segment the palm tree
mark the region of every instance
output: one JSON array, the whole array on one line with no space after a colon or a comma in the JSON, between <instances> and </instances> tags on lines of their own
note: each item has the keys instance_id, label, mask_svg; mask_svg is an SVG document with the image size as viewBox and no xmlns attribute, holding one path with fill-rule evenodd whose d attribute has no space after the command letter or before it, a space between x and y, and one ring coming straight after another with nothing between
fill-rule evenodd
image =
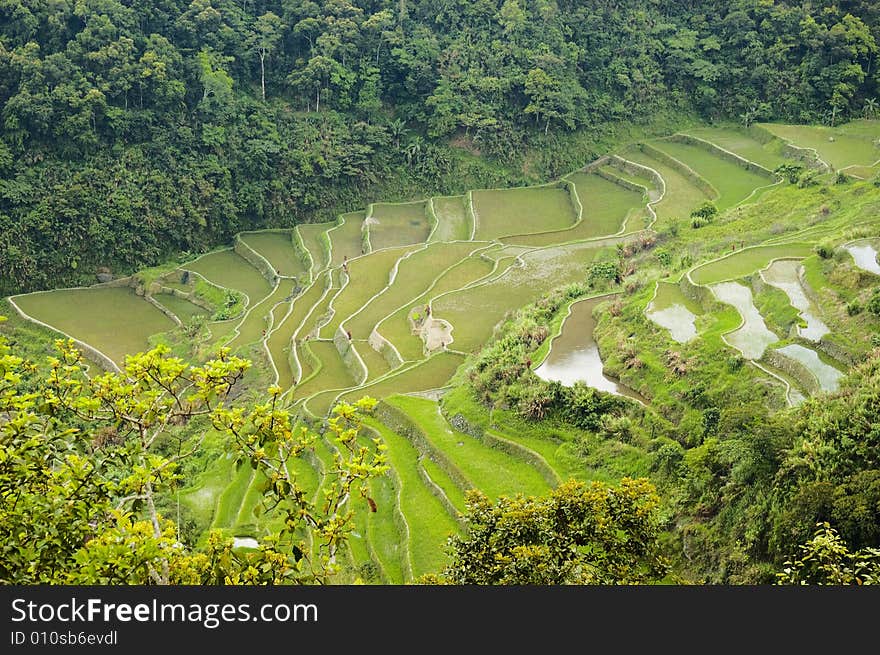
<instances>
[{"instance_id":1,"label":"palm tree","mask_svg":"<svg viewBox=\"0 0 880 655\"><path fill-rule=\"evenodd\" d=\"M395 142L395 147L399 152L400 146L400 139L407 131L405 127L405 120L397 118L389 122L389 130Z\"/></svg>"},{"instance_id":2,"label":"palm tree","mask_svg":"<svg viewBox=\"0 0 880 655\"><path fill-rule=\"evenodd\" d=\"M869 116L873 119L876 115L878 107L878 103L876 98L870 98L865 100L863 108L864 117L867 119Z\"/></svg>"},{"instance_id":3,"label":"palm tree","mask_svg":"<svg viewBox=\"0 0 880 655\"><path fill-rule=\"evenodd\" d=\"M424 143L424 139L419 135L415 135L409 141L406 148L406 156L408 164L412 164L415 159L416 162L421 154Z\"/></svg>"}]
</instances>

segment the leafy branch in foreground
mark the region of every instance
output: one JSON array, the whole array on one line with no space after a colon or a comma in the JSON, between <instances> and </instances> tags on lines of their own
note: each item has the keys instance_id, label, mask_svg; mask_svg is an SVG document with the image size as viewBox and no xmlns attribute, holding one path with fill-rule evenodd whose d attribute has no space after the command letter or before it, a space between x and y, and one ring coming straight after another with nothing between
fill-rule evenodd
<instances>
[{"instance_id":1,"label":"leafy branch in foreground","mask_svg":"<svg viewBox=\"0 0 880 655\"><path fill-rule=\"evenodd\" d=\"M123 372L90 376L73 342L57 340L58 356L49 359L49 374L41 378L35 365L16 355L0 335L0 582L7 584L61 583L146 584L222 584L327 583L338 570L336 557L351 531L353 497L366 494L366 481L386 470L381 444L363 445L357 440L362 413L371 410L376 401L367 398L337 407L327 426L336 439L338 453L324 489L323 503L313 502L294 476L288 463L313 445L315 437L305 429L293 430L293 417L279 405L281 389L270 388L268 402L250 407L225 405L229 394L251 364L223 350L202 366L189 366L162 347L127 358ZM211 533L202 549L191 548L180 541L173 523L162 516L156 500L179 482L179 464L197 452L207 432L215 428L229 435L241 464L246 462L270 481L263 504L284 516L284 529L265 538L258 551L240 553L217 532Z\"/></svg>"},{"instance_id":2,"label":"leafy branch in foreground","mask_svg":"<svg viewBox=\"0 0 880 655\"><path fill-rule=\"evenodd\" d=\"M880 584L880 548L865 548L851 553L842 537L827 523L819 523L814 538L799 547L802 555L797 559L785 562L785 567L777 576L777 585L867 585Z\"/></svg>"}]
</instances>

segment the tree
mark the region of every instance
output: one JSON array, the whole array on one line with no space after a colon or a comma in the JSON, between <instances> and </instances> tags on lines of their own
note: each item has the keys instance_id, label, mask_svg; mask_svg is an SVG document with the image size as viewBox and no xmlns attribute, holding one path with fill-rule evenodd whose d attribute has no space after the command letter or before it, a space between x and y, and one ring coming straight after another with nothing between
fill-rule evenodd
<instances>
[{"instance_id":1,"label":"tree","mask_svg":"<svg viewBox=\"0 0 880 655\"><path fill-rule=\"evenodd\" d=\"M200 79L203 89L201 104L211 110L218 110L225 111L232 99L233 78L229 74L225 68L226 64L233 62L234 58L223 55L206 46L200 50L197 56L200 73Z\"/></svg>"},{"instance_id":2,"label":"tree","mask_svg":"<svg viewBox=\"0 0 880 655\"><path fill-rule=\"evenodd\" d=\"M876 98L869 98L865 100L863 108L863 114L865 118L874 118L876 115L878 107L878 103Z\"/></svg>"},{"instance_id":3,"label":"tree","mask_svg":"<svg viewBox=\"0 0 880 655\"><path fill-rule=\"evenodd\" d=\"M71 342L56 341L59 355L48 359L48 375L39 375L37 366L15 355L4 338L0 337L0 581L4 584L66 583L129 584L325 583L339 570L335 557L351 531L354 499L367 493L366 481L385 471L383 451L377 440L368 446L359 441L361 415L376 403L369 399L337 407L327 426L336 437L338 452L322 504L315 503L297 481L288 464L312 446L316 437L305 429L293 430L290 414L279 405L281 388L270 388L267 401L248 407L226 405L230 390L238 384L251 362L230 355L226 348L202 366L189 366L162 347L127 358L123 372L87 376L81 357ZM205 434L212 428L228 434L239 465L251 466L269 481L262 504L282 518L283 529L264 539L257 553L239 554L217 533L211 534L204 549L183 544L174 524L161 514L159 499L176 485L181 464L197 451ZM184 441L183 429L195 435Z\"/></svg>"},{"instance_id":4,"label":"tree","mask_svg":"<svg viewBox=\"0 0 880 655\"><path fill-rule=\"evenodd\" d=\"M253 29L247 41L247 47L257 53L260 62L261 80L261 99L266 100L265 77L265 62L270 52L274 50L281 38L283 27L281 19L275 14L271 12L267 12L256 19Z\"/></svg>"},{"instance_id":5,"label":"tree","mask_svg":"<svg viewBox=\"0 0 880 655\"><path fill-rule=\"evenodd\" d=\"M859 551L851 552L836 531L827 523L819 523L813 539L799 547L802 556L792 561L786 561L783 570L777 574L777 585L869 585L880 584L880 548L865 548Z\"/></svg>"},{"instance_id":6,"label":"tree","mask_svg":"<svg viewBox=\"0 0 880 655\"><path fill-rule=\"evenodd\" d=\"M659 500L652 485L645 479L624 478L616 488L595 481L589 485L574 481L567 482L543 497L501 497L495 504L479 491L468 492L465 517L467 526L464 536L451 536L448 547L450 562L439 575L426 577L423 581L434 583L498 585L597 584L636 584L659 581L669 569L660 553Z\"/></svg>"}]
</instances>

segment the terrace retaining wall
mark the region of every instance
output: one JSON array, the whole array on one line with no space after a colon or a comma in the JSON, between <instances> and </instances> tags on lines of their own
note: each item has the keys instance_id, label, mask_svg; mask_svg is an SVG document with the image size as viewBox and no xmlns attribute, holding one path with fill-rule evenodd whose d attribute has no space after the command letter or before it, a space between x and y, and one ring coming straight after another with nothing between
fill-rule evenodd
<instances>
[{"instance_id":1,"label":"terrace retaining wall","mask_svg":"<svg viewBox=\"0 0 880 655\"><path fill-rule=\"evenodd\" d=\"M747 170L758 174L775 181L776 176L768 169L760 165L701 138L681 133L677 133L669 137L670 141L678 142L695 146L707 151L720 158L733 163Z\"/></svg>"},{"instance_id":2,"label":"terrace retaining wall","mask_svg":"<svg viewBox=\"0 0 880 655\"><path fill-rule=\"evenodd\" d=\"M677 171L683 175L705 194L714 200L721 196L715 187L690 167L677 159L646 143L637 143L637 147L643 152L653 158L664 163Z\"/></svg>"}]
</instances>

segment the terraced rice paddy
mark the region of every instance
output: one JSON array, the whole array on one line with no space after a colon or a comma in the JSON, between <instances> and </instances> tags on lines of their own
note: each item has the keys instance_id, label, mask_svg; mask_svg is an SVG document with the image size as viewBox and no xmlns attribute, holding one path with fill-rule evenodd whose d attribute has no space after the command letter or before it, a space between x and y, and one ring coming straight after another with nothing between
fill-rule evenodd
<instances>
[{"instance_id":1,"label":"terraced rice paddy","mask_svg":"<svg viewBox=\"0 0 880 655\"><path fill-rule=\"evenodd\" d=\"M805 347L799 344L790 344L778 349L780 353L800 363L815 377L821 389L825 391L836 391L839 387L839 381L843 374L840 370L822 361L816 351Z\"/></svg>"},{"instance_id":2,"label":"terraced rice paddy","mask_svg":"<svg viewBox=\"0 0 880 655\"><path fill-rule=\"evenodd\" d=\"M654 158L634 146L622 152L623 158L653 169L666 181L666 192L662 199L653 205L660 223L677 220L687 216L689 212L711 198L691 181L676 169Z\"/></svg>"},{"instance_id":3,"label":"terraced rice paddy","mask_svg":"<svg viewBox=\"0 0 880 655\"><path fill-rule=\"evenodd\" d=\"M432 201L435 215L437 219L437 226L431 241L443 241L466 240L470 239L472 228L472 222L467 209L465 196L446 196L444 197L434 197Z\"/></svg>"},{"instance_id":4,"label":"terraced rice paddy","mask_svg":"<svg viewBox=\"0 0 880 655\"><path fill-rule=\"evenodd\" d=\"M426 242L431 231L431 226L426 214L426 201L412 203L396 204L375 203L368 222L371 246L373 250Z\"/></svg>"},{"instance_id":5,"label":"terraced rice paddy","mask_svg":"<svg viewBox=\"0 0 880 655\"><path fill-rule=\"evenodd\" d=\"M738 279L756 272L767 266L775 259L792 258L802 258L812 254L812 245L805 243L790 243L782 245L752 247L737 251L732 254L700 266L690 272L690 278L697 284L705 285L727 280Z\"/></svg>"},{"instance_id":6,"label":"terraced rice paddy","mask_svg":"<svg viewBox=\"0 0 880 655\"><path fill-rule=\"evenodd\" d=\"M443 319L453 324L454 349L468 352L475 350L490 337L494 327L506 312L526 304L552 288L581 279L596 253L587 243L553 249L539 250L523 255L521 264L511 265L507 271L492 281L443 296L432 303L434 317Z\"/></svg>"},{"instance_id":7,"label":"terraced rice paddy","mask_svg":"<svg viewBox=\"0 0 880 655\"><path fill-rule=\"evenodd\" d=\"M712 195L674 167L631 145L619 155L656 171L664 183L622 170L613 161L546 186L472 192L411 203L381 203L344 215L336 222L241 234L240 238L284 277L275 288L256 267L230 249L212 252L178 268L197 272L214 284L249 296L244 313L230 320L210 323L212 343L224 343L259 362L248 374L266 385L276 382L285 393L283 401L302 420L324 418L336 403L372 395L414 422L418 435L368 418L364 440L376 433L387 446L392 472L370 484L378 512L355 511L355 527L345 559L358 566L371 563L377 580L400 583L442 567L445 537L458 531L466 487L477 487L493 498L514 493L540 494L563 479L609 476L572 455L572 442L493 426L481 440L452 428L433 399L443 395L469 354L483 348L505 316L554 288L574 282L583 283L593 261L617 262L617 248L650 226L666 239L674 222L686 231L689 213ZM643 314L680 343L722 338L778 384L790 383L789 400L798 401L800 391L835 390L841 372L822 355L799 343L784 343L766 325L780 325L777 314L762 316L744 279L779 287L800 315L799 336L814 341L834 330L834 315L823 317L798 275L796 259L813 256L816 245L847 226L834 215L800 230L796 241L782 230L760 244L713 260L707 255L673 271L686 283L710 288L722 305L703 289L695 289L692 300L677 283L659 282ZM173 321L128 288L100 288L30 294L14 299L24 312L93 346L120 363L126 353L147 349L151 336L174 329ZM180 497L201 523L221 528L244 549L259 543L278 516L255 512L266 481L246 467L235 469L227 457L220 458ZM605 375L593 334L593 309L606 299L598 298L574 303L537 374L571 384L574 380L646 401ZM741 201L771 181L703 148L662 139L651 143L694 169L718 190L722 209ZM779 129L793 139L807 135L824 157L862 167L872 163L871 125L860 123L834 132L835 141L818 143L827 133ZM784 161L781 140L763 144L737 128L699 128L690 132L769 169ZM289 464L313 498L328 484L333 445L319 438L313 454ZM879 273L876 238L842 244L862 269ZM430 310L430 318L451 324L451 338L428 348L418 329ZM184 321L207 311L181 298L159 293L155 299ZM761 307L793 320L779 293L764 288ZM173 272L164 277L166 286L191 291ZM804 369L817 379L814 386L793 381ZM655 256L648 248L631 259L641 266ZM657 225L649 225L648 201L657 212ZM337 345L338 328L352 332L352 342L342 338ZM740 214L727 213L720 219L734 224ZM645 278L643 299L654 279ZM774 293L776 303L763 304Z\"/></svg>"},{"instance_id":8,"label":"terraced rice paddy","mask_svg":"<svg viewBox=\"0 0 880 655\"><path fill-rule=\"evenodd\" d=\"M603 365L593 333L595 323L593 312L597 305L609 299L599 298L584 300L572 304L569 315L564 321L561 333L553 341L547 357L534 371L537 376L549 381L558 381L569 387L579 381L599 390L640 399L636 394L604 375Z\"/></svg>"},{"instance_id":9,"label":"terraced rice paddy","mask_svg":"<svg viewBox=\"0 0 880 655\"><path fill-rule=\"evenodd\" d=\"M764 167L771 171L788 160L782 154L782 142L778 140L772 140L767 143L762 143L756 140L743 130L734 128L714 127L699 127L685 130L684 133L710 142L722 148Z\"/></svg>"},{"instance_id":10,"label":"terraced rice paddy","mask_svg":"<svg viewBox=\"0 0 880 655\"><path fill-rule=\"evenodd\" d=\"M388 285L399 259L408 253L407 246L379 251L368 257L359 258L348 264L348 281L332 300L331 305L334 314L326 326L321 328L321 335L325 338L333 338L338 327L349 317L363 307L364 303L378 294ZM368 334L357 334L354 338L366 338Z\"/></svg>"},{"instance_id":11,"label":"terraced rice paddy","mask_svg":"<svg viewBox=\"0 0 880 655\"><path fill-rule=\"evenodd\" d=\"M821 318L819 310L807 295L805 284L802 280L799 272L801 263L797 260L777 260L761 272L761 276L767 283L780 289L788 296L792 306L799 310L801 319L807 324L803 327L798 326L798 333L804 338L816 342L831 331Z\"/></svg>"},{"instance_id":12,"label":"terraced rice paddy","mask_svg":"<svg viewBox=\"0 0 880 655\"><path fill-rule=\"evenodd\" d=\"M880 262L878 262L878 251L874 244L868 241L848 244L845 248L851 255L855 264L860 268L871 273L880 276Z\"/></svg>"},{"instance_id":13,"label":"terraced rice paddy","mask_svg":"<svg viewBox=\"0 0 880 655\"><path fill-rule=\"evenodd\" d=\"M722 210L737 204L749 197L755 189L773 183L772 179L749 170L698 146L665 139L652 142L652 145L688 166L713 186L719 194L716 204Z\"/></svg>"},{"instance_id":14,"label":"terraced rice paddy","mask_svg":"<svg viewBox=\"0 0 880 655\"><path fill-rule=\"evenodd\" d=\"M878 121L859 120L837 127L775 124L761 122L760 126L780 138L799 147L813 149L823 161L835 169L840 169L852 166L870 166L880 160L880 149L873 142L880 130Z\"/></svg>"},{"instance_id":15,"label":"terraced rice paddy","mask_svg":"<svg viewBox=\"0 0 880 655\"><path fill-rule=\"evenodd\" d=\"M503 494L521 493L540 494L548 490L548 484L535 468L452 428L440 412L436 402L420 398L397 396L386 401L401 411L422 428L429 442L446 455L453 465L469 481L481 480L480 489L493 498Z\"/></svg>"},{"instance_id":16,"label":"terraced rice paddy","mask_svg":"<svg viewBox=\"0 0 880 655\"><path fill-rule=\"evenodd\" d=\"M661 327L668 330L672 339L680 343L686 343L697 336L696 317L703 313L702 307L684 294L678 284L663 282L658 282L655 295L645 311L646 315L651 320Z\"/></svg>"},{"instance_id":17,"label":"terraced rice paddy","mask_svg":"<svg viewBox=\"0 0 880 655\"><path fill-rule=\"evenodd\" d=\"M731 305L739 312L742 319L742 325L735 330L725 335L725 339L730 345L739 350L746 359L761 359L766 349L780 338L768 329L762 316L755 306L750 288L736 282L721 282L710 287L712 291L720 301Z\"/></svg>"},{"instance_id":18,"label":"terraced rice paddy","mask_svg":"<svg viewBox=\"0 0 880 655\"><path fill-rule=\"evenodd\" d=\"M244 243L268 261L273 267L278 275L291 277L300 276L306 271L306 267L300 258L294 245L291 230L283 231L266 231L243 233L239 236Z\"/></svg>"},{"instance_id":19,"label":"terraced rice paddy","mask_svg":"<svg viewBox=\"0 0 880 655\"><path fill-rule=\"evenodd\" d=\"M312 262L311 271L313 276L329 265L329 253L328 248L329 240L326 232L334 226L330 223L321 223L317 224L301 224L296 227L305 248L309 254Z\"/></svg>"},{"instance_id":20,"label":"terraced rice paddy","mask_svg":"<svg viewBox=\"0 0 880 655\"><path fill-rule=\"evenodd\" d=\"M614 234L622 229L627 218L644 207L645 201L642 194L593 174L575 173L566 178L575 185L577 195L583 208L582 220L576 225L564 230L503 238L505 243L529 246L545 246L598 237L603 235Z\"/></svg>"},{"instance_id":21,"label":"terraced rice paddy","mask_svg":"<svg viewBox=\"0 0 880 655\"><path fill-rule=\"evenodd\" d=\"M94 287L79 289L65 289L19 296L14 299L19 308L30 316L50 326L98 349L119 365L123 365L126 355L144 351L149 348L148 336L174 328L174 322L157 308L136 294L128 287Z\"/></svg>"},{"instance_id":22,"label":"terraced rice paddy","mask_svg":"<svg viewBox=\"0 0 880 655\"><path fill-rule=\"evenodd\" d=\"M174 314L185 324L196 316L203 316L210 315L210 311L183 298L170 294L165 293L154 297L160 304Z\"/></svg>"},{"instance_id":23,"label":"terraced rice paddy","mask_svg":"<svg viewBox=\"0 0 880 655\"><path fill-rule=\"evenodd\" d=\"M228 249L210 253L184 265L181 268L197 272L216 285L230 289L238 290L244 293L249 297L251 307L269 293L272 289L272 285L263 277L259 271L232 250Z\"/></svg>"},{"instance_id":24,"label":"terraced rice paddy","mask_svg":"<svg viewBox=\"0 0 880 655\"><path fill-rule=\"evenodd\" d=\"M365 212L351 212L342 216L343 223L327 231L331 247L331 266L340 267L346 259L352 259L363 254L364 250L363 237L363 223L365 216Z\"/></svg>"},{"instance_id":25,"label":"terraced rice paddy","mask_svg":"<svg viewBox=\"0 0 880 655\"><path fill-rule=\"evenodd\" d=\"M476 227L475 240L489 240L507 236L568 228L574 225L577 215L567 189L554 187L527 187L501 190L480 190L472 192L473 208L476 219Z\"/></svg>"}]
</instances>

